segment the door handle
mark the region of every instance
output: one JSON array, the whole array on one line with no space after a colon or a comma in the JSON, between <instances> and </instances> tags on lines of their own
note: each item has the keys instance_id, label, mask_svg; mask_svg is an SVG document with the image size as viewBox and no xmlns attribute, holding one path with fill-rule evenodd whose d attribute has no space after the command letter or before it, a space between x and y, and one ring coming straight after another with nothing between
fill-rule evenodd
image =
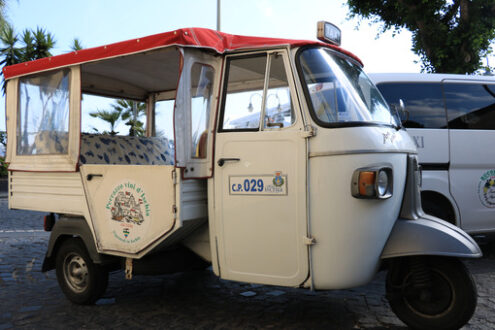
<instances>
[{"instance_id":1,"label":"door handle","mask_svg":"<svg viewBox=\"0 0 495 330\"><path fill-rule=\"evenodd\" d=\"M103 177L103 175L101 174L88 174L86 178L88 180L86 181L90 181L95 177Z\"/></svg>"},{"instance_id":2,"label":"door handle","mask_svg":"<svg viewBox=\"0 0 495 330\"><path fill-rule=\"evenodd\" d=\"M240 158L220 158L217 162L218 166L222 167L225 163L226 162L235 162L240 161Z\"/></svg>"}]
</instances>

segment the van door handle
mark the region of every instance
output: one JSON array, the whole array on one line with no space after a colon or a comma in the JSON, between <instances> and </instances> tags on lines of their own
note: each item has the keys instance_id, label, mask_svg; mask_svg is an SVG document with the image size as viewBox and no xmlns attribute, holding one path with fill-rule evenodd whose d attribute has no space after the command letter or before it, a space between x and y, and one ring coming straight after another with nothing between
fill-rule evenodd
<instances>
[{"instance_id":1,"label":"van door handle","mask_svg":"<svg viewBox=\"0 0 495 330\"><path fill-rule=\"evenodd\" d=\"M226 162L235 162L240 161L240 158L220 158L217 162L218 166L222 167L225 163Z\"/></svg>"},{"instance_id":2,"label":"van door handle","mask_svg":"<svg viewBox=\"0 0 495 330\"><path fill-rule=\"evenodd\" d=\"M88 180L86 181L90 181L95 177L103 177L103 175L101 174L88 174L86 178Z\"/></svg>"}]
</instances>

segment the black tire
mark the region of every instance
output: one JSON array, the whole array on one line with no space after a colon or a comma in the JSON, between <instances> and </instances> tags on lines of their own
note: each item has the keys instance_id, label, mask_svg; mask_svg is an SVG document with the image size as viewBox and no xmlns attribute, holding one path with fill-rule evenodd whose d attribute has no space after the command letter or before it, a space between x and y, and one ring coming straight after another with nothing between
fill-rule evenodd
<instances>
[{"instance_id":1,"label":"black tire","mask_svg":"<svg viewBox=\"0 0 495 330\"><path fill-rule=\"evenodd\" d=\"M470 274L464 264L459 259L444 257L414 257L420 259L428 269L430 282L427 288L420 289L412 285L411 256L394 263L388 273L386 283L387 297L393 311L405 324L414 329L459 329L469 321L475 311L477 300L477 293L476 286Z\"/></svg>"},{"instance_id":2,"label":"black tire","mask_svg":"<svg viewBox=\"0 0 495 330\"><path fill-rule=\"evenodd\" d=\"M57 252L56 261L56 273L58 282L65 296L73 303L83 305L93 304L97 300L104 294L108 284L108 272L102 266L95 264L89 256L83 243L80 239L72 238L65 241Z\"/></svg>"}]
</instances>

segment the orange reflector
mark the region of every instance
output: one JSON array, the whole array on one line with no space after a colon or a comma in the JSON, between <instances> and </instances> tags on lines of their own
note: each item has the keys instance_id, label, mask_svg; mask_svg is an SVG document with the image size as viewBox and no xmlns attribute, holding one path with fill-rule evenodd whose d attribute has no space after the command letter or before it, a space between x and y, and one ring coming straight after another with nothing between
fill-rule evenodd
<instances>
[{"instance_id":1,"label":"orange reflector","mask_svg":"<svg viewBox=\"0 0 495 330\"><path fill-rule=\"evenodd\" d=\"M364 171L359 173L359 194L362 196L370 196L368 197L374 196L375 192L374 192L376 173L373 171Z\"/></svg>"}]
</instances>

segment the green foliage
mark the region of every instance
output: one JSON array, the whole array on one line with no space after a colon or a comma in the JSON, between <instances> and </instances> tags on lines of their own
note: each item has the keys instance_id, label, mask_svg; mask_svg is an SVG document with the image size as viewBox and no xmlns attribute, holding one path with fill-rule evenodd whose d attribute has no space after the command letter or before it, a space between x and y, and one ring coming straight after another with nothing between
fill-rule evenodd
<instances>
[{"instance_id":1,"label":"green foliage","mask_svg":"<svg viewBox=\"0 0 495 330\"><path fill-rule=\"evenodd\" d=\"M15 46L18 42L18 38L13 29L10 25L6 25L0 32L0 41L3 47L0 48L0 54L2 57L2 61L0 61L0 65L6 66L18 63L21 57L21 50Z\"/></svg>"},{"instance_id":2,"label":"green foliage","mask_svg":"<svg viewBox=\"0 0 495 330\"><path fill-rule=\"evenodd\" d=\"M79 39L77 38L76 37L73 41L73 43L71 47L72 52L73 51L77 51L83 49L83 47Z\"/></svg>"},{"instance_id":3,"label":"green foliage","mask_svg":"<svg viewBox=\"0 0 495 330\"><path fill-rule=\"evenodd\" d=\"M7 23L4 28L0 32L0 40L3 46L0 50L0 55L3 59L0 64L5 65L10 65L51 56L50 50L54 47L55 42L52 34L43 29L38 27L36 30L24 30L20 39L11 25ZM19 40L21 43L20 47L18 44Z\"/></svg>"},{"instance_id":4,"label":"green foliage","mask_svg":"<svg viewBox=\"0 0 495 330\"><path fill-rule=\"evenodd\" d=\"M146 113L146 107L145 103L122 99L118 99L112 106L112 110L98 110L89 114L93 117L99 118L110 124L110 132L107 131L101 132L101 134L106 134L115 135L119 133L114 131L114 130L118 121L121 120L126 121L125 123L129 128L129 136L144 136L145 132L144 123L139 120L139 117ZM100 133L95 127L93 128L96 132Z\"/></svg>"},{"instance_id":5,"label":"green foliage","mask_svg":"<svg viewBox=\"0 0 495 330\"><path fill-rule=\"evenodd\" d=\"M90 113L90 116L101 119L110 124L110 132L105 131L101 133L106 134L115 135L119 133L114 131L115 127L121 115L120 112L116 111L100 110L98 110L95 112ZM97 132L99 131L95 128L93 129Z\"/></svg>"},{"instance_id":6,"label":"green foliage","mask_svg":"<svg viewBox=\"0 0 495 330\"><path fill-rule=\"evenodd\" d=\"M485 67L482 59L491 52L490 44L495 40L495 0L404 0L400 1L362 0L347 0L350 11L350 17L358 16L371 20L375 23L383 23L382 32L391 29L396 32L404 28L412 32L413 38L412 50L421 58L423 71L427 72L450 73L472 73Z\"/></svg>"},{"instance_id":7,"label":"green foliage","mask_svg":"<svg viewBox=\"0 0 495 330\"><path fill-rule=\"evenodd\" d=\"M3 27L0 31L0 42L2 46L0 49L0 65L5 66L38 59L45 57L51 56L50 50L54 47L55 42L52 34L39 27L35 30L24 30L20 39L15 32L13 27L8 23L5 23ZM5 93L5 81L3 87ZM21 45L17 44L21 41Z\"/></svg>"},{"instance_id":8,"label":"green foliage","mask_svg":"<svg viewBox=\"0 0 495 330\"><path fill-rule=\"evenodd\" d=\"M5 158L1 156L0 157L0 177L4 177L8 175L7 167L8 167L6 163L5 162Z\"/></svg>"},{"instance_id":9,"label":"green foliage","mask_svg":"<svg viewBox=\"0 0 495 330\"><path fill-rule=\"evenodd\" d=\"M0 177L7 176L7 165L5 162L5 158L2 156L0 156ZM2 131L0 131L0 144L4 145L3 146L3 150L6 150L6 146L7 142L6 139L7 137L6 132Z\"/></svg>"},{"instance_id":10,"label":"green foliage","mask_svg":"<svg viewBox=\"0 0 495 330\"><path fill-rule=\"evenodd\" d=\"M117 103L111 106L117 111L121 114L121 119L127 122L125 124L129 126L129 136L144 136L145 134L144 124L138 118L146 112L146 107L145 103L133 101L131 100L120 99L115 102Z\"/></svg>"},{"instance_id":11,"label":"green foliage","mask_svg":"<svg viewBox=\"0 0 495 330\"><path fill-rule=\"evenodd\" d=\"M6 149L7 141L7 135L5 131L0 131L0 144L2 144Z\"/></svg>"}]
</instances>

